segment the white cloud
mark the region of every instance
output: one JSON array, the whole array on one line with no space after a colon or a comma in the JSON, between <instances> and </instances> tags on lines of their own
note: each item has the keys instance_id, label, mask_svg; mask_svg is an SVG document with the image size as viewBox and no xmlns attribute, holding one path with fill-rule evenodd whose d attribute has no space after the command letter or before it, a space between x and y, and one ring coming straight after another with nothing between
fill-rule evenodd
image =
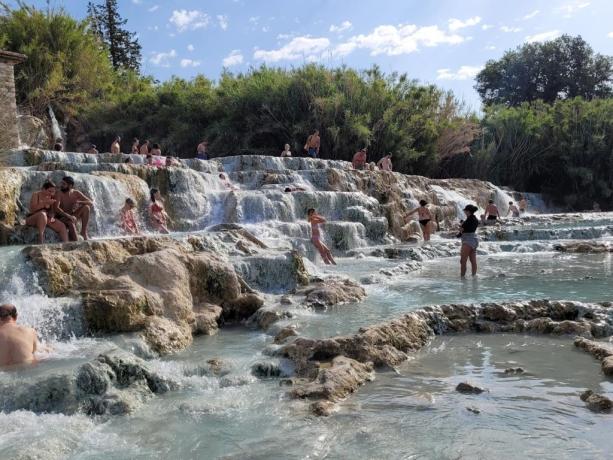
<instances>
[{"instance_id":1,"label":"white cloud","mask_svg":"<svg viewBox=\"0 0 613 460\"><path fill-rule=\"evenodd\" d=\"M255 25L257 25L260 19L260 16L253 16L248 19L249 22Z\"/></svg>"},{"instance_id":2,"label":"white cloud","mask_svg":"<svg viewBox=\"0 0 613 460\"><path fill-rule=\"evenodd\" d=\"M481 27L482 30L487 30L493 28L494 26L490 24L483 24Z\"/></svg>"},{"instance_id":3,"label":"white cloud","mask_svg":"<svg viewBox=\"0 0 613 460\"><path fill-rule=\"evenodd\" d=\"M555 39L561 35L560 31L556 30L544 32L538 34L530 35L525 37L525 41L529 43L537 42L541 42Z\"/></svg>"},{"instance_id":4,"label":"white cloud","mask_svg":"<svg viewBox=\"0 0 613 460\"><path fill-rule=\"evenodd\" d=\"M152 64L163 67L169 67L169 61L177 56L177 52L173 49L169 52L153 53L149 60Z\"/></svg>"},{"instance_id":5,"label":"white cloud","mask_svg":"<svg viewBox=\"0 0 613 460\"><path fill-rule=\"evenodd\" d=\"M478 16L474 16L464 21L454 18L448 20L448 27L450 31L456 31L460 29L476 25L481 22L481 18Z\"/></svg>"},{"instance_id":6,"label":"white cloud","mask_svg":"<svg viewBox=\"0 0 613 460\"><path fill-rule=\"evenodd\" d=\"M193 44L188 44L187 46L187 50L191 52L192 52L196 49L195 48Z\"/></svg>"},{"instance_id":7,"label":"white cloud","mask_svg":"<svg viewBox=\"0 0 613 460\"><path fill-rule=\"evenodd\" d=\"M207 27L209 23L209 16L204 12L197 10L187 10L183 9L181 10L173 10L172 14L169 21L176 26L179 32L183 32L187 30L193 30Z\"/></svg>"},{"instance_id":8,"label":"white cloud","mask_svg":"<svg viewBox=\"0 0 613 460\"><path fill-rule=\"evenodd\" d=\"M339 25L331 25L329 29L330 32L339 33L352 29L352 24L350 21L346 20Z\"/></svg>"},{"instance_id":9,"label":"white cloud","mask_svg":"<svg viewBox=\"0 0 613 460\"><path fill-rule=\"evenodd\" d=\"M533 18L537 16L540 12L540 10L535 10L529 13L524 16L523 15L523 20L528 20Z\"/></svg>"},{"instance_id":10,"label":"white cloud","mask_svg":"<svg viewBox=\"0 0 613 460\"><path fill-rule=\"evenodd\" d=\"M132 3L137 5L142 3L142 0L132 0Z\"/></svg>"},{"instance_id":11,"label":"white cloud","mask_svg":"<svg viewBox=\"0 0 613 460\"><path fill-rule=\"evenodd\" d=\"M501 26L500 29L502 32L509 33L516 33L521 31L522 29L518 27Z\"/></svg>"},{"instance_id":12,"label":"white cloud","mask_svg":"<svg viewBox=\"0 0 613 460\"><path fill-rule=\"evenodd\" d=\"M294 35L292 34L278 34L276 38L278 40L286 40L294 37Z\"/></svg>"},{"instance_id":13,"label":"white cloud","mask_svg":"<svg viewBox=\"0 0 613 460\"><path fill-rule=\"evenodd\" d=\"M225 15L217 15L217 18L219 26L222 30L226 30L228 27L228 17Z\"/></svg>"},{"instance_id":14,"label":"white cloud","mask_svg":"<svg viewBox=\"0 0 613 460\"><path fill-rule=\"evenodd\" d=\"M489 45L484 48L487 50L496 50L496 46L494 45Z\"/></svg>"},{"instance_id":15,"label":"white cloud","mask_svg":"<svg viewBox=\"0 0 613 460\"><path fill-rule=\"evenodd\" d=\"M589 1L579 0L575 0L559 7L558 10L563 13L565 17L569 18L573 16L578 10L588 7L591 3Z\"/></svg>"},{"instance_id":16,"label":"white cloud","mask_svg":"<svg viewBox=\"0 0 613 460\"><path fill-rule=\"evenodd\" d=\"M150 12L154 12L158 10L159 9L159 5L154 5L147 10Z\"/></svg>"},{"instance_id":17,"label":"white cloud","mask_svg":"<svg viewBox=\"0 0 613 460\"><path fill-rule=\"evenodd\" d=\"M483 66L470 66L462 65L455 73L450 69L446 68L437 70L437 79L442 80L465 80L474 78L483 68Z\"/></svg>"},{"instance_id":18,"label":"white cloud","mask_svg":"<svg viewBox=\"0 0 613 460\"><path fill-rule=\"evenodd\" d=\"M269 27L267 26L263 26L261 30L265 33L269 31Z\"/></svg>"},{"instance_id":19,"label":"white cloud","mask_svg":"<svg viewBox=\"0 0 613 460\"><path fill-rule=\"evenodd\" d=\"M180 64L180 66L184 68L191 67L196 67L200 66L201 62L196 60L186 59L181 59Z\"/></svg>"},{"instance_id":20,"label":"white cloud","mask_svg":"<svg viewBox=\"0 0 613 460\"><path fill-rule=\"evenodd\" d=\"M243 55L241 54L240 50L232 50L223 60L223 66L225 67L229 67L242 64L244 59Z\"/></svg>"},{"instance_id":21,"label":"white cloud","mask_svg":"<svg viewBox=\"0 0 613 460\"><path fill-rule=\"evenodd\" d=\"M610 38L613 38L613 32L610 32L606 35Z\"/></svg>"},{"instance_id":22,"label":"white cloud","mask_svg":"<svg viewBox=\"0 0 613 460\"><path fill-rule=\"evenodd\" d=\"M268 62L275 62L283 60L295 60L304 57L304 58L319 54L329 48L331 42L326 38L315 38L307 36L295 37L288 43L280 48L275 50L255 50L253 57L258 60L262 60Z\"/></svg>"},{"instance_id":23,"label":"white cloud","mask_svg":"<svg viewBox=\"0 0 613 460\"><path fill-rule=\"evenodd\" d=\"M370 50L370 54L374 56L381 54L392 55L399 55L411 53L417 51L420 46L433 47L443 44L458 44L467 40L463 36L456 34L450 34L436 26L430 26L418 27L415 25L382 25L375 28L370 34L366 35L361 34L350 38L347 42L342 43L335 47L334 52L335 56L343 56L352 52L356 49L366 49Z\"/></svg>"}]
</instances>

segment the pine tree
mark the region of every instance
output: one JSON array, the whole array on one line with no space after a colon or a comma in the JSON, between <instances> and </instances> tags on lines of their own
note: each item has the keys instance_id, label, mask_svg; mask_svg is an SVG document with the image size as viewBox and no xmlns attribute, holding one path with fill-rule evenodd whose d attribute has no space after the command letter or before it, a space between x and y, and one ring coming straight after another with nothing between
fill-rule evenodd
<instances>
[{"instance_id":1,"label":"pine tree","mask_svg":"<svg viewBox=\"0 0 613 460\"><path fill-rule=\"evenodd\" d=\"M119 13L116 0L106 0L101 4L95 4L89 1L87 10L92 32L99 37L100 41L108 48L110 59L114 68L118 70L123 69L133 70L138 72L140 68L141 54L141 46L135 36L136 34L125 29L127 19L122 19Z\"/></svg>"}]
</instances>

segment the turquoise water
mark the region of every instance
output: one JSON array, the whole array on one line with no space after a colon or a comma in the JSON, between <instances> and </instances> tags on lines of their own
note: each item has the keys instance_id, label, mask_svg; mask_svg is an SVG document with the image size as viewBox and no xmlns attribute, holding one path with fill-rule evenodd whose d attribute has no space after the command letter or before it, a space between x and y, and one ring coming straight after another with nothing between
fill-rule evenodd
<instances>
[{"instance_id":1,"label":"turquoise water","mask_svg":"<svg viewBox=\"0 0 613 460\"><path fill-rule=\"evenodd\" d=\"M273 337L258 329L235 327L222 329L217 336L196 338L192 347L178 354L151 361L157 371L177 381L180 389L152 399L130 416L105 419L26 412L0 413L0 458L89 459L211 458L230 459L342 459L501 458L604 459L610 455L611 415L597 415L587 411L577 395L587 387L611 395L613 383L601 375L598 362L587 354L574 349L571 339L512 335L470 335L438 338L395 371L377 373L376 379L341 404L336 414L325 419L309 415L305 402L288 399L277 379L259 380L249 370L256 361L272 359L266 354ZM426 305L548 298L591 302L613 300L611 255L562 254L551 251L555 239L529 242L483 244L479 259L480 269L477 279L460 280L458 255L426 261L419 270L366 285L368 296L363 302L337 306L321 313L292 305L293 317L277 325L295 324L301 335L323 337L354 332L361 326L381 322ZM37 326L54 349L35 367L12 373L0 371L0 384L71 371L78 365L115 346L126 346L126 337L83 337L75 327L57 331L46 311L74 311L66 299L48 299L22 269L18 247L0 250L0 276L7 281L0 291L0 301L16 301L28 323ZM318 267L326 274L347 275L357 280L397 266L405 261L370 258L340 258L338 267ZM185 375L211 358L222 359L227 373L221 376ZM456 384L467 379L490 390L481 396L465 396L453 391ZM504 376L504 367L525 367L526 375ZM479 415L468 411L466 407L477 407Z\"/></svg>"}]
</instances>

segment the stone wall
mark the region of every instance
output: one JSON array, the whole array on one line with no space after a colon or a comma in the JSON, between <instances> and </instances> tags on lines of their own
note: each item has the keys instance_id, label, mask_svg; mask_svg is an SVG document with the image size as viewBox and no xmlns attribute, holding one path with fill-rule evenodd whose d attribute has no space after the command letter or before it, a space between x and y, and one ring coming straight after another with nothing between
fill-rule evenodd
<instances>
[{"instance_id":1,"label":"stone wall","mask_svg":"<svg viewBox=\"0 0 613 460\"><path fill-rule=\"evenodd\" d=\"M0 149L7 149L19 146L19 133L17 121L17 112L15 88L14 75L14 65L25 60L25 56L0 50Z\"/></svg>"}]
</instances>

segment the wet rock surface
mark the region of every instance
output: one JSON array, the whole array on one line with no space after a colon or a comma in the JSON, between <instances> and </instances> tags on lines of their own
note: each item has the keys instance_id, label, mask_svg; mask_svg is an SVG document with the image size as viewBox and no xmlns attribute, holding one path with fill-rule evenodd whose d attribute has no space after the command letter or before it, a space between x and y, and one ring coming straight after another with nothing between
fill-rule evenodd
<instances>
[{"instance_id":1,"label":"wet rock surface","mask_svg":"<svg viewBox=\"0 0 613 460\"><path fill-rule=\"evenodd\" d=\"M334 374L339 372L341 381L348 365L341 367L322 365L341 357L377 368L393 367L408 359L410 353L417 351L427 344L434 335L471 332L487 332L538 333L558 335L575 335L579 332L589 338L610 336L613 332L613 309L607 304L585 304L578 302L558 302L543 300L537 301L481 304L473 305L446 305L427 307L391 321L362 328L354 335L340 336L324 339L313 339L300 337L281 347L277 354L293 361L296 366L296 374L309 382L295 385L290 394L294 397L306 397L332 401L336 398L318 387L323 370L328 381L334 381Z\"/></svg>"},{"instance_id":2,"label":"wet rock surface","mask_svg":"<svg viewBox=\"0 0 613 460\"><path fill-rule=\"evenodd\" d=\"M577 338L574 342L575 346L593 355L593 356L601 361L601 368L603 373L608 376L613 376L613 346L609 344L594 341L583 338Z\"/></svg>"},{"instance_id":3,"label":"wet rock surface","mask_svg":"<svg viewBox=\"0 0 613 460\"><path fill-rule=\"evenodd\" d=\"M329 306L360 301L366 297L366 291L358 284L350 279L337 277L329 277L324 279L318 279L311 282L308 286L297 291L297 295L304 295L306 304L317 309L324 309Z\"/></svg>"},{"instance_id":4,"label":"wet rock surface","mask_svg":"<svg viewBox=\"0 0 613 460\"><path fill-rule=\"evenodd\" d=\"M60 246L37 246L24 249L24 253L40 275L42 287L52 296L81 296L87 325L92 332L128 332L141 331L154 350L162 354L177 351L189 345L193 334L212 334L216 332L219 321L230 322L242 321L253 315L263 304L263 299L250 289L224 257L207 250L201 250L193 235L188 242L164 237L144 237L106 241L71 243Z\"/></svg>"},{"instance_id":5,"label":"wet rock surface","mask_svg":"<svg viewBox=\"0 0 613 460\"><path fill-rule=\"evenodd\" d=\"M46 376L33 383L18 382L13 385L3 385L0 398L2 410L8 412L19 410L27 410L37 413L60 413L68 415L83 413L90 415L124 415L132 412L156 394L162 394L176 388L176 384L163 378L153 371L147 362L128 352L116 348L100 355L96 359L82 365L73 373Z\"/></svg>"},{"instance_id":6,"label":"wet rock surface","mask_svg":"<svg viewBox=\"0 0 613 460\"><path fill-rule=\"evenodd\" d=\"M606 413L610 413L613 408L613 401L606 396L595 393L591 390L587 390L581 394L580 399L585 402L588 409L594 412L600 413L602 412Z\"/></svg>"},{"instance_id":7,"label":"wet rock surface","mask_svg":"<svg viewBox=\"0 0 613 460\"><path fill-rule=\"evenodd\" d=\"M455 390L460 393L465 394L480 394L482 393L486 390L482 388L472 384L465 382L461 382L456 386Z\"/></svg>"}]
</instances>

